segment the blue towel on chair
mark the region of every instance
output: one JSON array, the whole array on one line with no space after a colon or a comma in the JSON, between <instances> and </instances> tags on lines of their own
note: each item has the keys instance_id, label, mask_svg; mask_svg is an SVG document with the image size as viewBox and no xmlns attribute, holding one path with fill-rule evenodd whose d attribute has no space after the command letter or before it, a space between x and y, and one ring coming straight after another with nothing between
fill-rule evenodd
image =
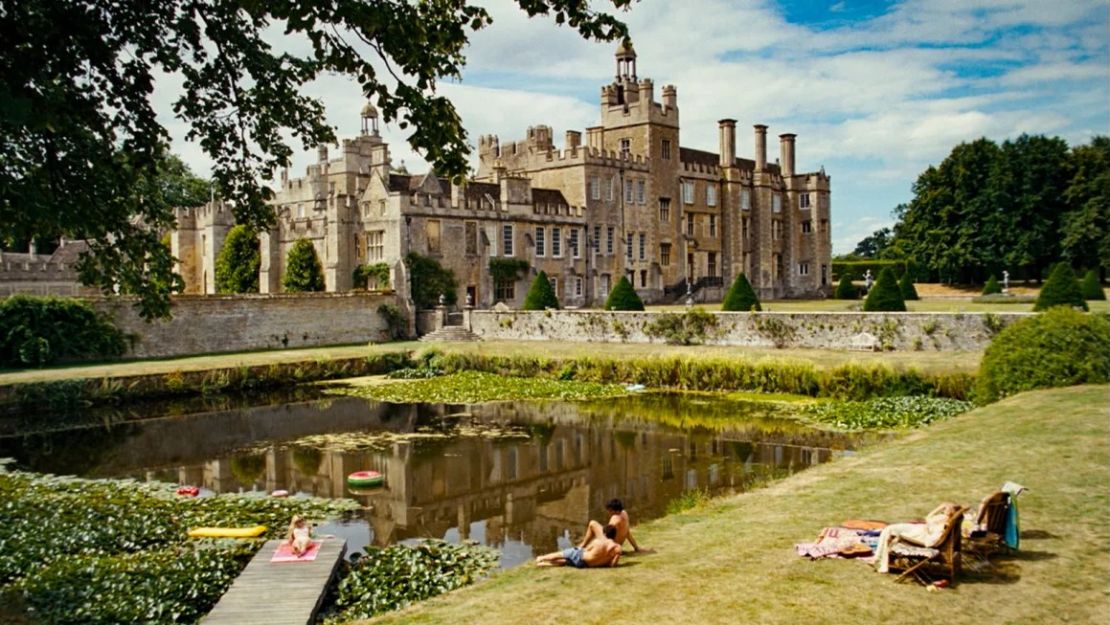
<instances>
[{"instance_id":1,"label":"blue towel on chair","mask_svg":"<svg viewBox=\"0 0 1110 625\"><path fill-rule=\"evenodd\" d=\"M1012 549L1018 550L1019 546L1019 519L1017 503L1015 497L1011 497L1003 535L1003 542Z\"/></svg>"}]
</instances>

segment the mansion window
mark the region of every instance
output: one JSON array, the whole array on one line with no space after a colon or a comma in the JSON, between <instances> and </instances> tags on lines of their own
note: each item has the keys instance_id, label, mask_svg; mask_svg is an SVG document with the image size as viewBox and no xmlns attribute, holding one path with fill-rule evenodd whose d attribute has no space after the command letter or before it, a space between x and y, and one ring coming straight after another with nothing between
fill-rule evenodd
<instances>
[{"instance_id":1,"label":"mansion window","mask_svg":"<svg viewBox=\"0 0 1110 625\"><path fill-rule=\"evenodd\" d=\"M366 257L368 261L379 261L384 259L384 231L379 230L377 231L371 231L366 234L367 248L367 255Z\"/></svg>"},{"instance_id":2,"label":"mansion window","mask_svg":"<svg viewBox=\"0 0 1110 625\"><path fill-rule=\"evenodd\" d=\"M580 258L579 235L579 229L576 227L570 229L568 235L568 247L572 256L575 258Z\"/></svg>"},{"instance_id":3,"label":"mansion window","mask_svg":"<svg viewBox=\"0 0 1110 625\"><path fill-rule=\"evenodd\" d=\"M671 156L671 141L666 139L661 141L661 158L665 160L670 160Z\"/></svg>"},{"instance_id":4,"label":"mansion window","mask_svg":"<svg viewBox=\"0 0 1110 625\"><path fill-rule=\"evenodd\" d=\"M639 260L646 260L646 233L639 233Z\"/></svg>"},{"instance_id":5,"label":"mansion window","mask_svg":"<svg viewBox=\"0 0 1110 625\"><path fill-rule=\"evenodd\" d=\"M477 255L478 251L478 223L474 221L467 221L464 226L465 238L465 255Z\"/></svg>"},{"instance_id":6,"label":"mansion window","mask_svg":"<svg viewBox=\"0 0 1110 625\"><path fill-rule=\"evenodd\" d=\"M551 244L552 256L557 258L562 256L562 229L559 227L553 227L551 234Z\"/></svg>"},{"instance_id":7,"label":"mansion window","mask_svg":"<svg viewBox=\"0 0 1110 625\"><path fill-rule=\"evenodd\" d=\"M742 210L751 210L751 192L746 189L742 189L740 196L740 206Z\"/></svg>"},{"instance_id":8,"label":"mansion window","mask_svg":"<svg viewBox=\"0 0 1110 625\"><path fill-rule=\"evenodd\" d=\"M694 192L695 190L694 183L689 181L684 181L682 184L683 200L685 204L694 204Z\"/></svg>"},{"instance_id":9,"label":"mansion window","mask_svg":"<svg viewBox=\"0 0 1110 625\"><path fill-rule=\"evenodd\" d=\"M641 287L645 288L648 286L647 282L648 278L648 274L647 270L641 270L640 275Z\"/></svg>"},{"instance_id":10,"label":"mansion window","mask_svg":"<svg viewBox=\"0 0 1110 625\"><path fill-rule=\"evenodd\" d=\"M803 234L812 234L812 220L805 220L801 222L801 229Z\"/></svg>"},{"instance_id":11,"label":"mansion window","mask_svg":"<svg viewBox=\"0 0 1110 625\"><path fill-rule=\"evenodd\" d=\"M717 273L717 254L713 252L709 252L707 255L707 276L712 277L716 277Z\"/></svg>"},{"instance_id":12,"label":"mansion window","mask_svg":"<svg viewBox=\"0 0 1110 625\"><path fill-rule=\"evenodd\" d=\"M515 300L515 281L510 279L498 281L495 285L495 300L500 301L507 302Z\"/></svg>"},{"instance_id":13,"label":"mansion window","mask_svg":"<svg viewBox=\"0 0 1110 625\"><path fill-rule=\"evenodd\" d=\"M772 220L772 240L779 240L782 238L783 230L783 224L782 220Z\"/></svg>"},{"instance_id":14,"label":"mansion window","mask_svg":"<svg viewBox=\"0 0 1110 625\"><path fill-rule=\"evenodd\" d=\"M660 266L670 266L671 254L671 243L660 243Z\"/></svg>"},{"instance_id":15,"label":"mansion window","mask_svg":"<svg viewBox=\"0 0 1110 625\"><path fill-rule=\"evenodd\" d=\"M633 182L630 180L625 180L624 185L624 199L626 204L631 204L633 201Z\"/></svg>"},{"instance_id":16,"label":"mansion window","mask_svg":"<svg viewBox=\"0 0 1110 625\"><path fill-rule=\"evenodd\" d=\"M717 237L717 230L716 215L709 215L709 237Z\"/></svg>"},{"instance_id":17,"label":"mansion window","mask_svg":"<svg viewBox=\"0 0 1110 625\"><path fill-rule=\"evenodd\" d=\"M535 252L537 257L544 256L546 255L545 242L545 227L536 227L535 232Z\"/></svg>"},{"instance_id":18,"label":"mansion window","mask_svg":"<svg viewBox=\"0 0 1110 625\"><path fill-rule=\"evenodd\" d=\"M614 239L615 231L614 227L610 226L607 229L607 236L606 253L611 256L614 252Z\"/></svg>"},{"instance_id":19,"label":"mansion window","mask_svg":"<svg viewBox=\"0 0 1110 625\"><path fill-rule=\"evenodd\" d=\"M513 243L514 236L512 224L505 224L503 227L502 240L503 238L503 256L512 256L514 252Z\"/></svg>"},{"instance_id":20,"label":"mansion window","mask_svg":"<svg viewBox=\"0 0 1110 625\"><path fill-rule=\"evenodd\" d=\"M553 291L558 298L558 278L553 276L548 278L551 285Z\"/></svg>"},{"instance_id":21,"label":"mansion window","mask_svg":"<svg viewBox=\"0 0 1110 625\"><path fill-rule=\"evenodd\" d=\"M743 240L747 240L750 239L750 218L744 217L741 221L741 235Z\"/></svg>"},{"instance_id":22,"label":"mansion window","mask_svg":"<svg viewBox=\"0 0 1110 625\"><path fill-rule=\"evenodd\" d=\"M799 264L799 275L804 276L809 276L809 265L806 261Z\"/></svg>"},{"instance_id":23,"label":"mansion window","mask_svg":"<svg viewBox=\"0 0 1110 625\"><path fill-rule=\"evenodd\" d=\"M810 208L810 196L809 192L800 194L799 199L799 205L801 209L806 209Z\"/></svg>"},{"instance_id":24,"label":"mansion window","mask_svg":"<svg viewBox=\"0 0 1110 625\"><path fill-rule=\"evenodd\" d=\"M590 197L594 200L600 200L601 198L600 180L598 176L594 176L590 178L589 187L590 185Z\"/></svg>"},{"instance_id":25,"label":"mansion window","mask_svg":"<svg viewBox=\"0 0 1110 625\"><path fill-rule=\"evenodd\" d=\"M633 257L633 236L630 232L626 238L626 258L631 260Z\"/></svg>"},{"instance_id":26,"label":"mansion window","mask_svg":"<svg viewBox=\"0 0 1110 625\"><path fill-rule=\"evenodd\" d=\"M708 184L707 187L706 201L708 206L717 206L717 188L712 184Z\"/></svg>"},{"instance_id":27,"label":"mansion window","mask_svg":"<svg viewBox=\"0 0 1110 625\"><path fill-rule=\"evenodd\" d=\"M581 296L583 293L583 281L581 277L576 277L574 285L574 292L576 296Z\"/></svg>"},{"instance_id":28,"label":"mansion window","mask_svg":"<svg viewBox=\"0 0 1110 625\"><path fill-rule=\"evenodd\" d=\"M620 139L619 143L619 147L622 158L627 158L630 154L631 143L630 139Z\"/></svg>"},{"instance_id":29,"label":"mansion window","mask_svg":"<svg viewBox=\"0 0 1110 625\"><path fill-rule=\"evenodd\" d=\"M427 249L429 254L441 254L441 222L438 220L428 220L426 223L426 231Z\"/></svg>"},{"instance_id":30,"label":"mansion window","mask_svg":"<svg viewBox=\"0 0 1110 625\"><path fill-rule=\"evenodd\" d=\"M645 204L645 195L646 197L645 189L646 185L644 180L638 180L637 183L637 201L640 205Z\"/></svg>"},{"instance_id":31,"label":"mansion window","mask_svg":"<svg viewBox=\"0 0 1110 625\"><path fill-rule=\"evenodd\" d=\"M662 222L670 222L670 202L669 198L659 198L659 220Z\"/></svg>"},{"instance_id":32,"label":"mansion window","mask_svg":"<svg viewBox=\"0 0 1110 625\"><path fill-rule=\"evenodd\" d=\"M772 197L772 211L775 213L780 213L782 210L782 203L781 194L775 193Z\"/></svg>"},{"instance_id":33,"label":"mansion window","mask_svg":"<svg viewBox=\"0 0 1110 625\"><path fill-rule=\"evenodd\" d=\"M687 236L694 236L695 226L695 215L688 213L687 215L686 232Z\"/></svg>"},{"instance_id":34,"label":"mansion window","mask_svg":"<svg viewBox=\"0 0 1110 625\"><path fill-rule=\"evenodd\" d=\"M593 235L593 250L596 254L600 252L600 225L595 225Z\"/></svg>"}]
</instances>

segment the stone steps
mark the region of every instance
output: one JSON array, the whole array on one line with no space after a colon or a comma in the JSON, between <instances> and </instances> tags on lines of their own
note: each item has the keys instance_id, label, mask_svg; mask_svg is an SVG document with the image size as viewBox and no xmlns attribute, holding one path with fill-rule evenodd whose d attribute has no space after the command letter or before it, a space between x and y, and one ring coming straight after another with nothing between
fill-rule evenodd
<instances>
[{"instance_id":1,"label":"stone steps","mask_svg":"<svg viewBox=\"0 0 1110 625\"><path fill-rule=\"evenodd\" d=\"M475 342L480 340L480 338L462 326L445 326L440 329L422 336L419 340L423 342Z\"/></svg>"}]
</instances>

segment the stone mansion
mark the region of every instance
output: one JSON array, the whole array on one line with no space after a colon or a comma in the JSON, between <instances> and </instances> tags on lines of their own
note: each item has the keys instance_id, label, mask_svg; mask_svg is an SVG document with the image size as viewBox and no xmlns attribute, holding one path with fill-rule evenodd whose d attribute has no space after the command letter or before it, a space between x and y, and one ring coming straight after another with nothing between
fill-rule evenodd
<instances>
[{"instance_id":1,"label":"stone mansion","mask_svg":"<svg viewBox=\"0 0 1110 625\"><path fill-rule=\"evenodd\" d=\"M410 251L431 257L456 274L460 305L468 295L476 306L487 307L499 301L518 307L534 275L543 270L551 278L562 305L599 307L618 278L626 275L646 302L681 299L689 288L704 298L716 295L743 271L762 298L815 296L830 290L830 178L823 172L795 172L795 134L781 134L779 161L767 163L765 125L754 126L754 160L736 157L735 119L720 119L718 153L682 147L676 87L665 85L657 102L653 81L636 77L636 54L629 43L617 49L615 81L601 88L601 124L581 132L568 129L562 150L556 148L550 126L529 127L526 139L504 144L495 136L480 136L478 174L460 186L432 174L410 175L392 168L388 146L379 135L377 111L369 104L362 110L362 131L359 137L343 140L335 159L324 145L303 178L292 179L284 172L275 195L276 227L261 235L260 291L278 293L287 251L301 237L312 241L323 265L327 291L352 290L354 268L364 264L388 263L394 285L408 285L402 260ZM170 239L189 293L215 293L214 262L233 219L230 209L218 203L177 211L179 228ZM529 268L515 279L494 283L489 264L495 258L523 260Z\"/></svg>"}]
</instances>

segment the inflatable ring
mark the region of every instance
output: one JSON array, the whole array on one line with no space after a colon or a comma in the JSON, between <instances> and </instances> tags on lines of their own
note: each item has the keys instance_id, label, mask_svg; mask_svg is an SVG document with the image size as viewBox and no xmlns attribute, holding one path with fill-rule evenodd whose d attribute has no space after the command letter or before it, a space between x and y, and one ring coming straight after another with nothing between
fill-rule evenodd
<instances>
[{"instance_id":1,"label":"inflatable ring","mask_svg":"<svg viewBox=\"0 0 1110 625\"><path fill-rule=\"evenodd\" d=\"M381 486L384 482L384 476L379 472L371 470L365 470L363 471L357 471L352 473L347 476L347 483L350 488L364 488Z\"/></svg>"},{"instance_id":2,"label":"inflatable ring","mask_svg":"<svg viewBox=\"0 0 1110 625\"><path fill-rule=\"evenodd\" d=\"M176 494L182 496L195 497L199 495L199 488L195 486L182 486L176 489Z\"/></svg>"}]
</instances>

